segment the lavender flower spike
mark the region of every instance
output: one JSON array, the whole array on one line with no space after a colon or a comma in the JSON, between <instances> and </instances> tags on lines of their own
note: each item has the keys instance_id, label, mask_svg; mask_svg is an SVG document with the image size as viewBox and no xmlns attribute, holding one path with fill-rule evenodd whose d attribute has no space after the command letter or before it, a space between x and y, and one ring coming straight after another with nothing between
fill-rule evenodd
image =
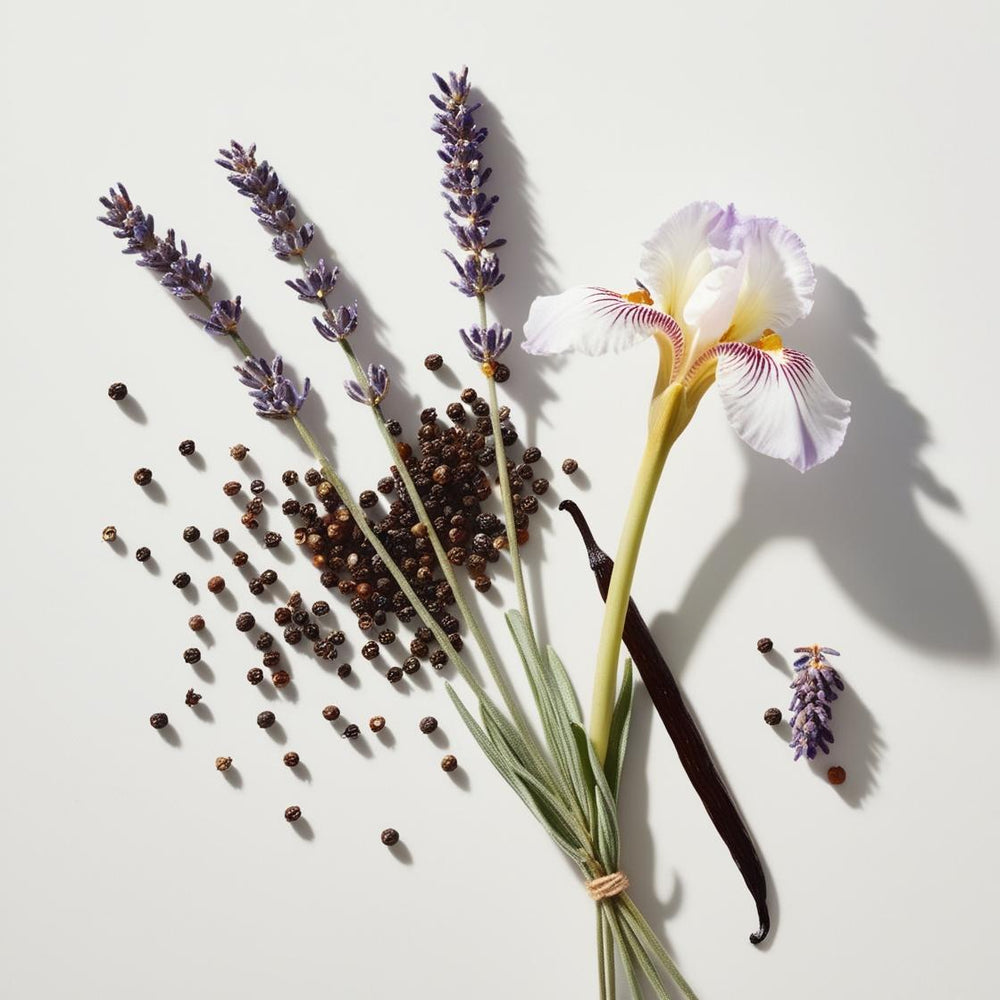
<instances>
[{"instance_id":1,"label":"lavender flower spike","mask_svg":"<svg viewBox=\"0 0 1000 1000\"><path fill-rule=\"evenodd\" d=\"M323 313L323 319L313 316L313 322L318 332L326 339L332 341L340 341L347 337L356 329L358 321L358 305L356 300L353 306L342 306L336 309L327 308Z\"/></svg>"},{"instance_id":2,"label":"lavender flower spike","mask_svg":"<svg viewBox=\"0 0 1000 1000\"><path fill-rule=\"evenodd\" d=\"M482 364L492 362L504 352L511 342L512 334L509 329L505 329L498 323L494 323L484 331L479 325L471 325L468 330L460 329L459 332L468 353L474 360Z\"/></svg>"},{"instance_id":3,"label":"lavender flower spike","mask_svg":"<svg viewBox=\"0 0 1000 1000\"><path fill-rule=\"evenodd\" d=\"M207 317L189 314L191 319L202 326L206 332L218 336L237 333L239 322L242 314L241 297L237 296L234 300L219 300L212 303L211 314Z\"/></svg>"},{"instance_id":4,"label":"lavender flower spike","mask_svg":"<svg viewBox=\"0 0 1000 1000\"><path fill-rule=\"evenodd\" d=\"M814 759L819 749L828 754L834 738L829 726L832 716L831 702L838 697L837 690L844 690L844 684L838 673L826 658L826 654L840 656L833 648L815 646L797 647L794 652L803 653L794 663L796 674L791 686L795 691L790 707L792 715L792 739L788 745L795 750L794 760L798 760L803 754L809 759Z\"/></svg>"},{"instance_id":5,"label":"lavender flower spike","mask_svg":"<svg viewBox=\"0 0 1000 1000\"><path fill-rule=\"evenodd\" d=\"M248 358L242 366L234 366L240 382L249 388L254 406L259 416L276 419L287 419L295 416L305 402L310 390L310 380L305 378L301 394L296 390L292 382L283 375L283 362L281 356L276 356L270 364L263 358Z\"/></svg>"},{"instance_id":6,"label":"lavender flower spike","mask_svg":"<svg viewBox=\"0 0 1000 1000\"><path fill-rule=\"evenodd\" d=\"M495 250L504 245L505 239L490 239L491 213L499 198L481 191L491 174L490 168L483 169L480 146L488 134L487 128L477 126L474 115L482 104L467 104L470 91L467 67L460 74L450 73L448 81L434 73L441 95L431 95L430 99L437 109L432 128L442 139L438 154L445 164L441 185L450 210L444 215L464 259L460 260L450 251L444 251L455 268L459 279L451 283L468 297L484 295L504 279Z\"/></svg>"},{"instance_id":7,"label":"lavender flower spike","mask_svg":"<svg viewBox=\"0 0 1000 1000\"><path fill-rule=\"evenodd\" d=\"M321 258L318 262L316 267L309 270L304 279L286 280L285 284L297 292L300 300L316 302L322 301L335 285L340 271L337 267L328 267L325 260Z\"/></svg>"},{"instance_id":8,"label":"lavender flower spike","mask_svg":"<svg viewBox=\"0 0 1000 1000\"><path fill-rule=\"evenodd\" d=\"M364 388L357 382L353 380L345 380L344 387L349 397L357 402L373 406L378 406L386 396L389 388L390 379L386 368L382 365L370 364L367 370L367 377L368 389Z\"/></svg>"}]
</instances>

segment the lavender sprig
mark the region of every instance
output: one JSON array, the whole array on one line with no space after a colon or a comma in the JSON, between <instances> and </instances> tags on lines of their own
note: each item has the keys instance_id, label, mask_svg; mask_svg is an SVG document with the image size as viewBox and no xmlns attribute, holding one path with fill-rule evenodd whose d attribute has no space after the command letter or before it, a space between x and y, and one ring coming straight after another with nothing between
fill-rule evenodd
<instances>
[{"instance_id":1,"label":"lavender sprig","mask_svg":"<svg viewBox=\"0 0 1000 1000\"><path fill-rule=\"evenodd\" d=\"M794 761L804 755L809 759L814 759L820 749L827 755L834 738L829 725L832 717L830 703L838 697L837 690L844 690L844 684L838 673L826 658L826 654L840 656L839 652L829 647L811 646L795 648L795 652L806 654L794 661L795 677L791 686L795 692L789 709L792 714L792 739L788 745L795 750Z\"/></svg>"},{"instance_id":2,"label":"lavender sprig","mask_svg":"<svg viewBox=\"0 0 1000 1000\"><path fill-rule=\"evenodd\" d=\"M475 113L482 104L467 104L470 91L467 67L458 74L450 73L448 80L433 73L442 95L429 95L437 110L431 129L443 139L437 155L446 163L441 182L449 209L444 215L464 259L460 260L450 251L444 250L459 276L452 284L468 297L483 296L504 279L495 250L504 245L505 239L490 239L491 212L500 198L496 195L487 195L482 189L492 173L490 168L483 169L480 147L489 130L476 124Z\"/></svg>"},{"instance_id":3,"label":"lavender sprig","mask_svg":"<svg viewBox=\"0 0 1000 1000\"><path fill-rule=\"evenodd\" d=\"M293 383L283 375L283 360L279 354L269 364L265 358L248 357L242 366L234 366L240 382L250 389L249 395L253 398L253 404L259 416L276 419L287 419L295 416L303 405L310 391L310 380L305 377L301 393L297 391Z\"/></svg>"},{"instance_id":4,"label":"lavender sprig","mask_svg":"<svg viewBox=\"0 0 1000 1000\"><path fill-rule=\"evenodd\" d=\"M344 387L349 397L357 402L373 406L378 406L386 396L389 388L390 378L387 370L383 365L369 364L366 374L367 387L364 387L355 380L344 380Z\"/></svg>"},{"instance_id":5,"label":"lavender sprig","mask_svg":"<svg viewBox=\"0 0 1000 1000\"><path fill-rule=\"evenodd\" d=\"M330 268L322 257L315 267L308 270L304 278L286 280L285 284L298 293L299 299L312 302L321 302L335 286L339 273L339 268L335 266Z\"/></svg>"},{"instance_id":6,"label":"lavender sprig","mask_svg":"<svg viewBox=\"0 0 1000 1000\"><path fill-rule=\"evenodd\" d=\"M258 164L255 157L256 144L245 147L232 139L229 148L220 148L217 163L229 172L228 178L241 194L252 200L252 211L262 226L273 235L272 250L278 258L286 260L291 257L301 257L313 239L315 230L313 224L308 222L296 225L295 221L297 209L275 171L266 160Z\"/></svg>"},{"instance_id":7,"label":"lavender sprig","mask_svg":"<svg viewBox=\"0 0 1000 1000\"><path fill-rule=\"evenodd\" d=\"M218 300L213 302L210 314L207 318L193 314L189 314L191 319L203 327L205 331L217 336L224 335L236 335L238 331L238 326L242 313L241 298L238 294L234 300Z\"/></svg>"},{"instance_id":8,"label":"lavender sprig","mask_svg":"<svg viewBox=\"0 0 1000 1000\"><path fill-rule=\"evenodd\" d=\"M482 364L492 362L502 354L511 343L512 335L511 331L502 327L500 323L494 323L485 330L478 325L474 324L469 327L468 331L460 328L459 333L469 355L476 361Z\"/></svg>"}]
</instances>

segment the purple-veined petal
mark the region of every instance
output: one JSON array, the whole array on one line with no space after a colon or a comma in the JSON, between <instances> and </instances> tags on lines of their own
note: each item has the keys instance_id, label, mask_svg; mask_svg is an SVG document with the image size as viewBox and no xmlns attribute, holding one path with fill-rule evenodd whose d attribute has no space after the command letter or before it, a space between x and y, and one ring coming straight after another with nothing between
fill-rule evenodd
<instances>
[{"instance_id":1,"label":"purple-veined petal","mask_svg":"<svg viewBox=\"0 0 1000 1000\"><path fill-rule=\"evenodd\" d=\"M710 352L717 358L716 381L726 416L738 435L749 445L760 453L785 460L800 471L806 471L831 457L841 447L850 419L850 403L834 394L807 355L790 349L764 350L746 343L723 343Z\"/></svg>"},{"instance_id":2,"label":"purple-veined petal","mask_svg":"<svg viewBox=\"0 0 1000 1000\"><path fill-rule=\"evenodd\" d=\"M785 329L811 311L816 278L802 240L792 231L775 219L751 217L736 223L732 233L733 245L742 250L746 264L746 274L733 317L733 329L729 339L748 341L756 340L768 329Z\"/></svg>"},{"instance_id":3,"label":"purple-veined petal","mask_svg":"<svg viewBox=\"0 0 1000 1000\"><path fill-rule=\"evenodd\" d=\"M592 356L621 351L632 347L656 332L662 332L673 346L675 367L679 362L683 349L683 337L675 320L652 306L639 302L633 302L613 291L593 286L579 286L554 296L540 296L533 301L524 329L525 340L522 346L529 354L546 355L574 351Z\"/></svg>"}]
</instances>

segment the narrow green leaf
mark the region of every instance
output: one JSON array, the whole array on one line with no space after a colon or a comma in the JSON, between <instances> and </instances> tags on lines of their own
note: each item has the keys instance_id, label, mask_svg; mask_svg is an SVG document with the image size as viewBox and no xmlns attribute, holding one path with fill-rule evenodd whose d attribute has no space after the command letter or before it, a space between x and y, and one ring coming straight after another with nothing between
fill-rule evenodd
<instances>
[{"instance_id":1,"label":"narrow green leaf","mask_svg":"<svg viewBox=\"0 0 1000 1000\"><path fill-rule=\"evenodd\" d=\"M634 690L631 659L626 659L621 685L613 714L609 736L609 744L604 766L604 773L613 796L616 802L619 790L627 743L632 711Z\"/></svg>"},{"instance_id":2,"label":"narrow green leaf","mask_svg":"<svg viewBox=\"0 0 1000 1000\"><path fill-rule=\"evenodd\" d=\"M570 723L575 738L581 765L585 765L596 793L595 799L598 835L603 848L601 861L607 872L614 871L617 866L619 847L619 837L616 804L590 740L583 728L575 723Z\"/></svg>"},{"instance_id":3,"label":"narrow green leaf","mask_svg":"<svg viewBox=\"0 0 1000 1000\"><path fill-rule=\"evenodd\" d=\"M641 988L635 971L633 953L626 940L625 935L620 925L616 908L609 904L606 908L606 920L616 943L633 1000L643 1000Z\"/></svg>"},{"instance_id":4,"label":"narrow green leaf","mask_svg":"<svg viewBox=\"0 0 1000 1000\"><path fill-rule=\"evenodd\" d=\"M582 715L576 691L571 679L564 665L552 647L548 645L547 652L549 669L566 714L570 721L582 726L583 722Z\"/></svg>"}]
</instances>

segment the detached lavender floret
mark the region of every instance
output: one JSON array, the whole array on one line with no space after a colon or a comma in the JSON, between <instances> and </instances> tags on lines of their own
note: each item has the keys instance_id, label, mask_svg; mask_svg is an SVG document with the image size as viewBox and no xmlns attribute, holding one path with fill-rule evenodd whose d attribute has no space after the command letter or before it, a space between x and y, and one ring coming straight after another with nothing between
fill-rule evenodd
<instances>
[{"instance_id":1,"label":"detached lavender floret","mask_svg":"<svg viewBox=\"0 0 1000 1000\"><path fill-rule=\"evenodd\" d=\"M494 251L506 243L503 239L490 240L490 215L499 198L485 194L482 189L492 173L490 168L482 169L480 146L489 133L486 128L477 126L474 115L482 104L466 104L470 92L467 67L460 74L450 73L447 81L437 74L433 74L442 96L430 95L430 99L438 110L431 128L443 138L438 154L446 165L441 183L450 209L445 216L459 249L466 256L461 261L450 251L444 251L457 271L459 278L451 283L468 297L483 295L505 279L499 268L499 260Z\"/></svg>"},{"instance_id":2,"label":"detached lavender floret","mask_svg":"<svg viewBox=\"0 0 1000 1000\"><path fill-rule=\"evenodd\" d=\"M349 397L357 402L377 407L384 399L389 389L390 379L386 368L382 365L370 364L367 369L367 375L368 389L364 388L356 380L345 380L344 387Z\"/></svg>"},{"instance_id":3,"label":"detached lavender floret","mask_svg":"<svg viewBox=\"0 0 1000 1000\"><path fill-rule=\"evenodd\" d=\"M794 652L806 654L794 661L796 674L791 686L795 692L789 709L792 714L792 739L788 745L795 750L794 760L798 760L803 754L809 759L815 759L818 749L829 754L829 745L835 741L829 726L832 716L831 701L838 699L837 690L844 690L844 684L838 673L826 658L826 654L840 656L839 652L831 648L815 646L797 647Z\"/></svg>"},{"instance_id":4,"label":"detached lavender floret","mask_svg":"<svg viewBox=\"0 0 1000 1000\"><path fill-rule=\"evenodd\" d=\"M502 354L511 343L512 335L511 331L502 327L500 323L493 323L488 329L484 330L478 325L471 325L468 330L460 329L459 333L468 353L473 359L482 364L492 362Z\"/></svg>"},{"instance_id":5,"label":"detached lavender floret","mask_svg":"<svg viewBox=\"0 0 1000 1000\"><path fill-rule=\"evenodd\" d=\"M254 400L253 404L259 416L277 419L287 419L295 415L303 405L310 391L310 379L304 379L302 393L298 392L291 381L283 375L283 362L281 356L276 356L270 364L263 358L248 358L242 366L233 366L242 384L250 388L250 395Z\"/></svg>"}]
</instances>

